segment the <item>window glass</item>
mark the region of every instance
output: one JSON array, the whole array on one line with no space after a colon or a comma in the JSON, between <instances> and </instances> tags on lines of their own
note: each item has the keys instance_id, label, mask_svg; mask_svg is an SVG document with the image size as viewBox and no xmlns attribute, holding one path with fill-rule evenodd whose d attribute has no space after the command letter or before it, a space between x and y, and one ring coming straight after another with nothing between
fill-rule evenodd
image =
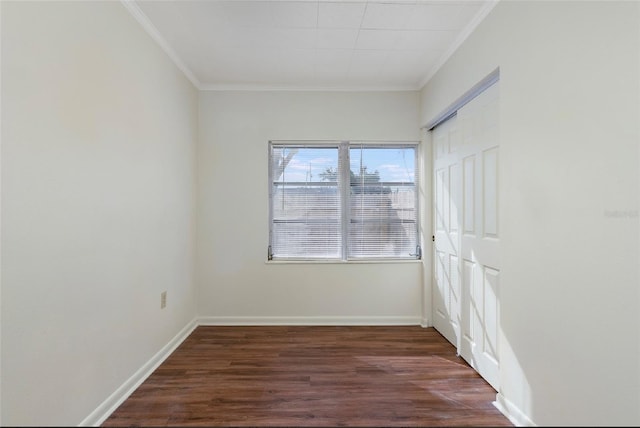
<instances>
[{"instance_id":1,"label":"window glass","mask_svg":"<svg viewBox=\"0 0 640 428\"><path fill-rule=\"evenodd\" d=\"M278 146L272 146L272 214L271 247L272 254L278 257L311 259L318 258L340 258L342 250L341 225L341 205L338 184L338 147L317 148Z\"/></svg>"},{"instance_id":2,"label":"window glass","mask_svg":"<svg viewBox=\"0 0 640 428\"><path fill-rule=\"evenodd\" d=\"M350 147L350 212L348 257L353 258L367 258L408 257L415 252L417 235L416 224L416 199L415 172L416 160L415 147L369 147L362 144Z\"/></svg>"},{"instance_id":3,"label":"window glass","mask_svg":"<svg viewBox=\"0 0 640 428\"><path fill-rule=\"evenodd\" d=\"M334 144L290 143L272 143L270 147L270 232L269 259L315 260L332 259L347 261L353 259L419 259L418 243L417 184L417 144L392 144L386 145L348 142Z\"/></svg>"}]
</instances>

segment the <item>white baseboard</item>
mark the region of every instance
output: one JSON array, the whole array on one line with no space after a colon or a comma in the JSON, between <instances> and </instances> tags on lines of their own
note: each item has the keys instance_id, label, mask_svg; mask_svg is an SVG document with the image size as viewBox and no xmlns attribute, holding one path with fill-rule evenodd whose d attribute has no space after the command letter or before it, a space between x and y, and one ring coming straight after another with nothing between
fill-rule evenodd
<instances>
[{"instance_id":1,"label":"white baseboard","mask_svg":"<svg viewBox=\"0 0 640 428\"><path fill-rule=\"evenodd\" d=\"M496 396L496 400L492 404L516 426L521 426L525 427L532 426L537 426L524 412L507 399L499 392Z\"/></svg>"},{"instance_id":2,"label":"white baseboard","mask_svg":"<svg viewBox=\"0 0 640 428\"><path fill-rule=\"evenodd\" d=\"M421 317L403 316L355 317L261 317L214 316L197 318L193 320L188 324L156 354L127 380L88 416L77 426L100 426L154 371L198 326L214 326L235 325L239 326L280 325L334 325L354 326L417 325L423 325L424 321Z\"/></svg>"},{"instance_id":3,"label":"white baseboard","mask_svg":"<svg viewBox=\"0 0 640 428\"><path fill-rule=\"evenodd\" d=\"M341 316L334 316L311 317L307 316L291 317L256 317L250 316L246 317L232 316L211 316L198 318L198 325L223 325L252 326L275 325L304 325L359 326L412 325L421 325L421 317L403 316L377 316L373 317Z\"/></svg>"},{"instance_id":4,"label":"white baseboard","mask_svg":"<svg viewBox=\"0 0 640 428\"><path fill-rule=\"evenodd\" d=\"M432 327L432 326L427 318L422 318L420 322L420 326L424 328Z\"/></svg>"},{"instance_id":5,"label":"white baseboard","mask_svg":"<svg viewBox=\"0 0 640 428\"><path fill-rule=\"evenodd\" d=\"M197 320L195 319L188 324L159 351L127 380L88 416L78 426L99 426L150 376L153 372L191 333L198 325Z\"/></svg>"}]
</instances>

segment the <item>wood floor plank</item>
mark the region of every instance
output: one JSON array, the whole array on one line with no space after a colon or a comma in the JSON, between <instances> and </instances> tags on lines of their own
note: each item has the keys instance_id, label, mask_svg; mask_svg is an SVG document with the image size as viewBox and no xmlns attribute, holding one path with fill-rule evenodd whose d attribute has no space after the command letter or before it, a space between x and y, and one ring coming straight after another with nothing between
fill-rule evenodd
<instances>
[{"instance_id":1,"label":"wood floor plank","mask_svg":"<svg viewBox=\"0 0 640 428\"><path fill-rule=\"evenodd\" d=\"M434 329L414 326L349 327L337 326L199 326L105 422L103 426L269 426L321 427L342 426L513 426L492 404L496 392L456 354L455 348Z\"/></svg>"}]
</instances>

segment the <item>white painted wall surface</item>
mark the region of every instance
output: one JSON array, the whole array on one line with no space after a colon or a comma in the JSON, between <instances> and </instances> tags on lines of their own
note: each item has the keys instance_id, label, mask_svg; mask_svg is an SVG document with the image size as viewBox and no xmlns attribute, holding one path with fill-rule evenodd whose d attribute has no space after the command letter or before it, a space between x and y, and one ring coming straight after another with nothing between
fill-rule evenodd
<instances>
[{"instance_id":1,"label":"white painted wall surface","mask_svg":"<svg viewBox=\"0 0 640 428\"><path fill-rule=\"evenodd\" d=\"M500 69L501 201L503 280L501 284L501 326L503 334L501 353L501 395L523 421L543 425L638 425L640 421L639 319L638 172L640 51L639 2L528 2L502 1L421 92L421 121L424 125L448 105L499 65Z\"/></svg>"},{"instance_id":2,"label":"white painted wall surface","mask_svg":"<svg viewBox=\"0 0 640 428\"><path fill-rule=\"evenodd\" d=\"M230 317L235 321L268 322L276 319L280 322L382 322L411 321L418 324L421 317L421 264L417 262L365 264L284 264L266 263L268 239L268 140L371 140L418 141L418 92L349 93L345 92L205 92L200 95L200 136L198 152L198 314L218 322Z\"/></svg>"},{"instance_id":3,"label":"white painted wall surface","mask_svg":"<svg viewBox=\"0 0 640 428\"><path fill-rule=\"evenodd\" d=\"M195 223L195 154L197 134L197 91L119 2L2 2L2 322L2 425L77 425L195 317L194 279ZM168 291L168 307L160 311L160 292Z\"/></svg>"}]
</instances>

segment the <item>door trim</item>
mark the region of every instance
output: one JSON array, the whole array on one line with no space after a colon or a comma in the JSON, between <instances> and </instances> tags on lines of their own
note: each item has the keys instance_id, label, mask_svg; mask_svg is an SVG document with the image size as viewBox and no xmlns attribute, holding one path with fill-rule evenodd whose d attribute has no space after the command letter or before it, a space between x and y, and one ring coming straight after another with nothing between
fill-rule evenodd
<instances>
[{"instance_id":1,"label":"door trim","mask_svg":"<svg viewBox=\"0 0 640 428\"><path fill-rule=\"evenodd\" d=\"M437 126L456 114L457 111L484 91L499 80L500 76L500 68L498 67L488 75L477 83L460 97L457 99L438 115L422 128L431 131Z\"/></svg>"}]
</instances>

